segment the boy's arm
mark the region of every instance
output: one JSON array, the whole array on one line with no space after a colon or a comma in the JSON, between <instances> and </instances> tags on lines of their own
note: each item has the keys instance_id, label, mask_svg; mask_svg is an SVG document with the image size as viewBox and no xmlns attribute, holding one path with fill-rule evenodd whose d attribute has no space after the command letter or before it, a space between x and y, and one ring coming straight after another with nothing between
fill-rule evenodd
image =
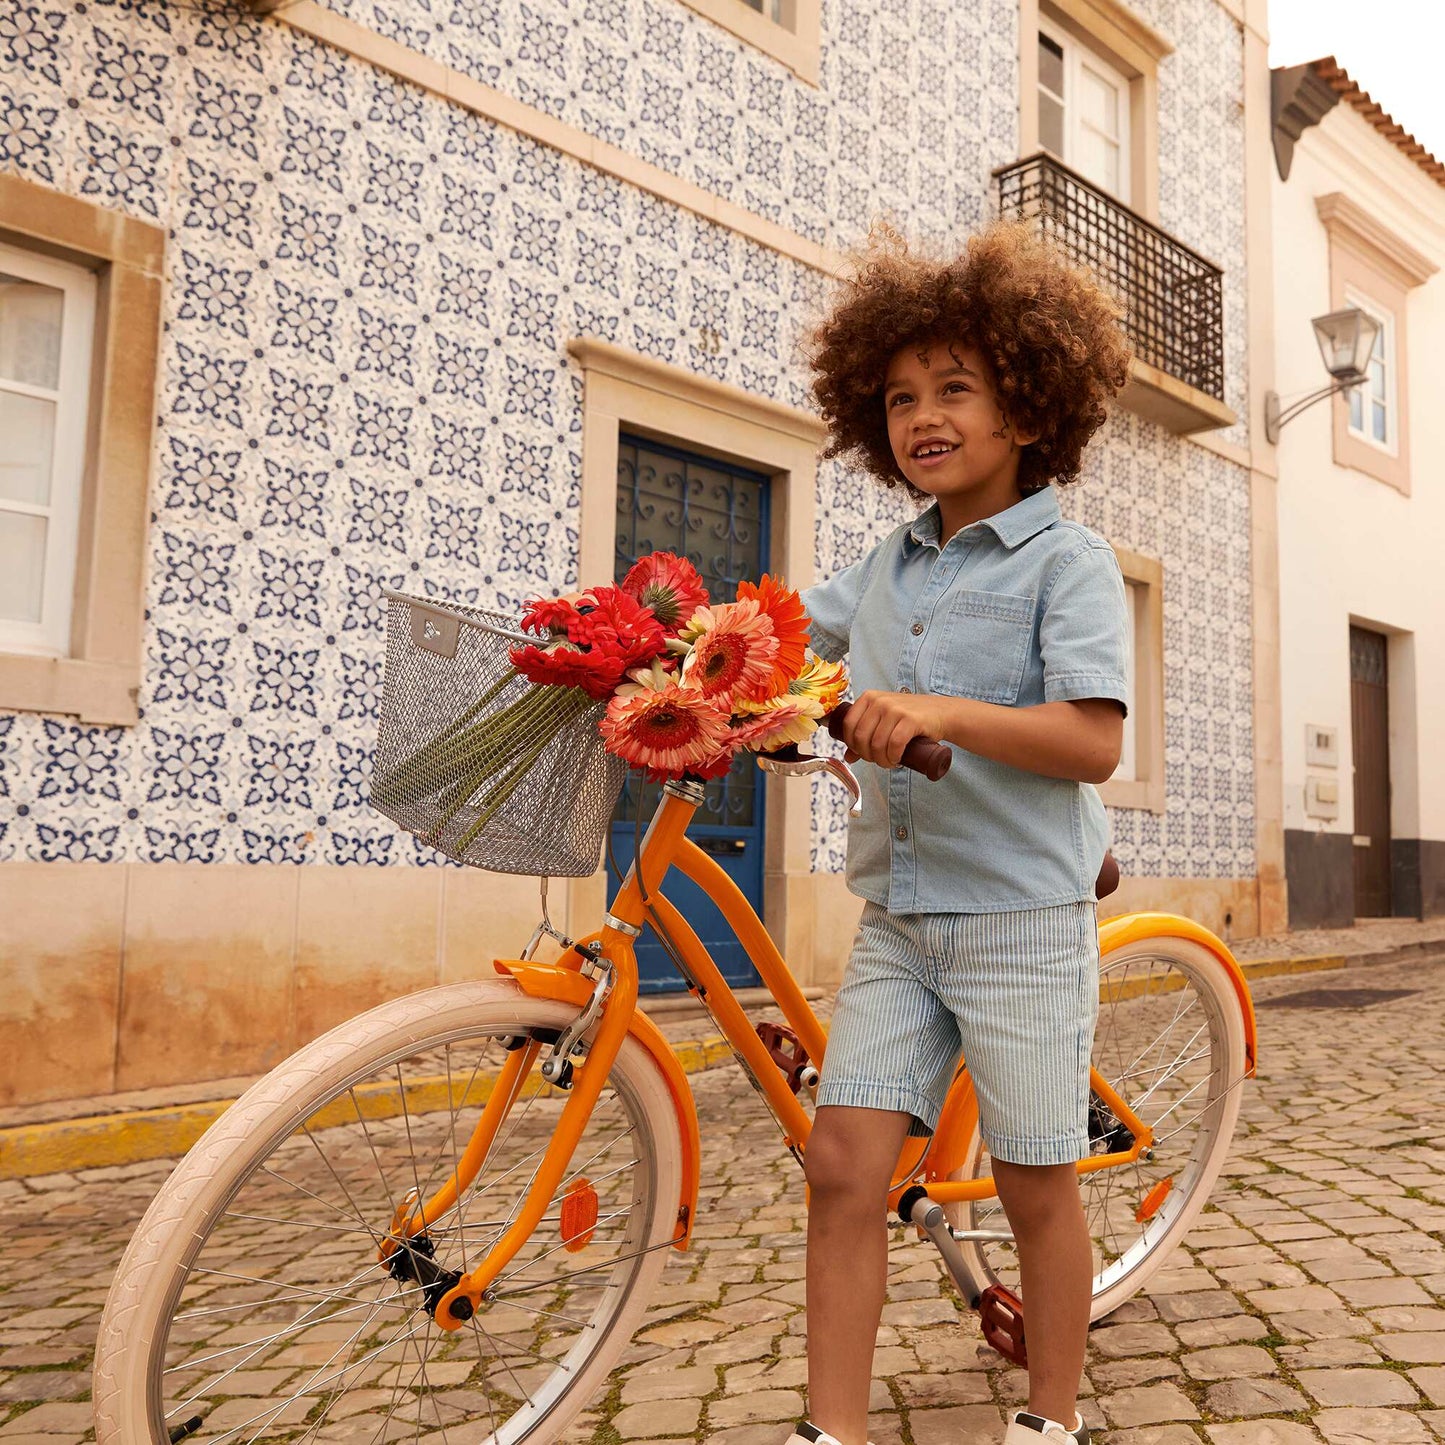
<instances>
[{"instance_id":1,"label":"boy's arm","mask_svg":"<svg viewBox=\"0 0 1445 1445\"><path fill-rule=\"evenodd\" d=\"M852 624L881 548L879 543L860 560L801 592L801 601L810 618L809 644L813 651L828 661L840 661L848 654Z\"/></svg>"},{"instance_id":2,"label":"boy's arm","mask_svg":"<svg viewBox=\"0 0 1445 1445\"><path fill-rule=\"evenodd\" d=\"M846 720L845 741L856 754L884 766L896 766L908 741L915 736L934 736L989 759L1038 774L1093 783L1105 781L1117 767L1122 744L1129 664L1125 585L1113 550L1099 538L1090 538L1062 563L1048 581L1041 599L1039 643L1044 675L1044 703L1025 707L1004 706L956 696L885 692L865 693Z\"/></svg>"},{"instance_id":3,"label":"boy's arm","mask_svg":"<svg viewBox=\"0 0 1445 1445\"><path fill-rule=\"evenodd\" d=\"M985 758L1041 775L1093 783L1105 782L1117 768L1123 739L1123 706L1113 699L1097 698L1049 702L1029 707L1011 707L965 698L937 695L872 691L863 693L845 718L844 739L851 754L884 767L897 767L908 742L917 735L941 739Z\"/></svg>"}]
</instances>

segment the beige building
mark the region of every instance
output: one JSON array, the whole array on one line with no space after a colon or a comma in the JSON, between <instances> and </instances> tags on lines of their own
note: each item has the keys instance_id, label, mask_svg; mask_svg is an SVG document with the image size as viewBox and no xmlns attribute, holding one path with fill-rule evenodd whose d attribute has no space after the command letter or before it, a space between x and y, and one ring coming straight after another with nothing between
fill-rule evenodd
<instances>
[{"instance_id":1,"label":"beige building","mask_svg":"<svg viewBox=\"0 0 1445 1445\"><path fill-rule=\"evenodd\" d=\"M1286 412L1294 396L1325 383L1311 318L1358 308L1378 326L1360 358L1366 379L1299 411L1279 432L1279 583L1284 819L1291 926L1345 926L1360 917L1445 914L1445 760L1437 746L1445 705L1445 410L1440 406L1445 313L1445 170L1330 58L1275 73L1274 269L1277 346L1275 366Z\"/></svg>"}]
</instances>

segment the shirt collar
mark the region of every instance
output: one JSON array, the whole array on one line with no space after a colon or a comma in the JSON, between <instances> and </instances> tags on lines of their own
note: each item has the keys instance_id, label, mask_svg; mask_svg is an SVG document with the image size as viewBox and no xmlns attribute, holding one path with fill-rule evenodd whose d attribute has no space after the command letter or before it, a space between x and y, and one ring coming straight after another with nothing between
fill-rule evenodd
<instances>
[{"instance_id":1,"label":"shirt collar","mask_svg":"<svg viewBox=\"0 0 1445 1445\"><path fill-rule=\"evenodd\" d=\"M990 528L1006 548L1012 550L1062 518L1054 486L1047 485L1000 512L971 525ZM941 542L941 524L938 504L934 501L915 521L908 531L909 539L919 545L939 547Z\"/></svg>"}]
</instances>

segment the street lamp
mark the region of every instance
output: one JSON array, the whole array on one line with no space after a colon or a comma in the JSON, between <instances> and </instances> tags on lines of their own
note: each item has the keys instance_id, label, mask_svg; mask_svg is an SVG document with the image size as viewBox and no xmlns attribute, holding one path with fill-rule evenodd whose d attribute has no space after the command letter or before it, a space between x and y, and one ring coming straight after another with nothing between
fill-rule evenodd
<instances>
[{"instance_id":1,"label":"street lamp","mask_svg":"<svg viewBox=\"0 0 1445 1445\"><path fill-rule=\"evenodd\" d=\"M1269 444L1275 444L1284 425L1316 402L1360 384L1367 379L1369 360L1380 330L1380 322L1358 307L1348 307L1311 320L1325 367L1332 378L1331 384L1305 396L1282 411L1278 393L1268 391L1265 400L1265 434Z\"/></svg>"}]
</instances>

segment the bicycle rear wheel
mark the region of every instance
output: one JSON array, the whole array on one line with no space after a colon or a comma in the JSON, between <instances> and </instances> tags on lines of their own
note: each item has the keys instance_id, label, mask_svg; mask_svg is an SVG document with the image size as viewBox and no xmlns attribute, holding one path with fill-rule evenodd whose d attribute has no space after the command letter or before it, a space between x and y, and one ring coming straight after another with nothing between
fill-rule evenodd
<instances>
[{"instance_id":1,"label":"bicycle rear wheel","mask_svg":"<svg viewBox=\"0 0 1445 1445\"><path fill-rule=\"evenodd\" d=\"M1101 962L1101 1005L1093 1052L1093 1065L1154 1133L1153 1159L1081 1175L1080 1186L1094 1250L1092 1320L1103 1318L1143 1287L1165 1261L1202 1208L1225 1160L1237 1119L1246 1064L1243 1016L1235 991L1219 961L1201 945L1176 937L1142 939L1108 954ZM980 1292L999 1282L1018 1292L1019 1276L1015 1247L1007 1241L963 1241L960 1246L974 1287ZM996 1198L949 1210L961 1229L1007 1231L1003 1209ZM1095 1099L1089 1112L1092 1152L1109 1152L1108 1138L1118 1121ZM993 1168L986 1147L976 1129L958 1178L986 1177Z\"/></svg>"},{"instance_id":2,"label":"bicycle rear wheel","mask_svg":"<svg viewBox=\"0 0 1445 1445\"><path fill-rule=\"evenodd\" d=\"M524 1035L551 1038L577 1015L574 1007L525 997L512 982L500 980L440 987L383 1005L308 1045L247 1092L195 1145L151 1204L119 1267L103 1317L96 1354L94 1393L98 1445L165 1445L177 1427L212 1445L250 1445L258 1440L385 1441L400 1433L510 1444L555 1439L601 1384L639 1322L677 1230L681 1149L676 1113L660 1070L639 1043L626 1039L552 1206L465 1327L439 1330L427 1308L427 1286L408 1262L422 1258L445 1272L475 1265L516 1215L566 1099L532 1072L474 1183L392 1269L378 1262L378 1245L410 1190L426 1200L450 1177L506 1052L504 1043ZM575 1181L586 1178L599 1202L595 1234L577 1253L565 1244L560 1201Z\"/></svg>"}]
</instances>

